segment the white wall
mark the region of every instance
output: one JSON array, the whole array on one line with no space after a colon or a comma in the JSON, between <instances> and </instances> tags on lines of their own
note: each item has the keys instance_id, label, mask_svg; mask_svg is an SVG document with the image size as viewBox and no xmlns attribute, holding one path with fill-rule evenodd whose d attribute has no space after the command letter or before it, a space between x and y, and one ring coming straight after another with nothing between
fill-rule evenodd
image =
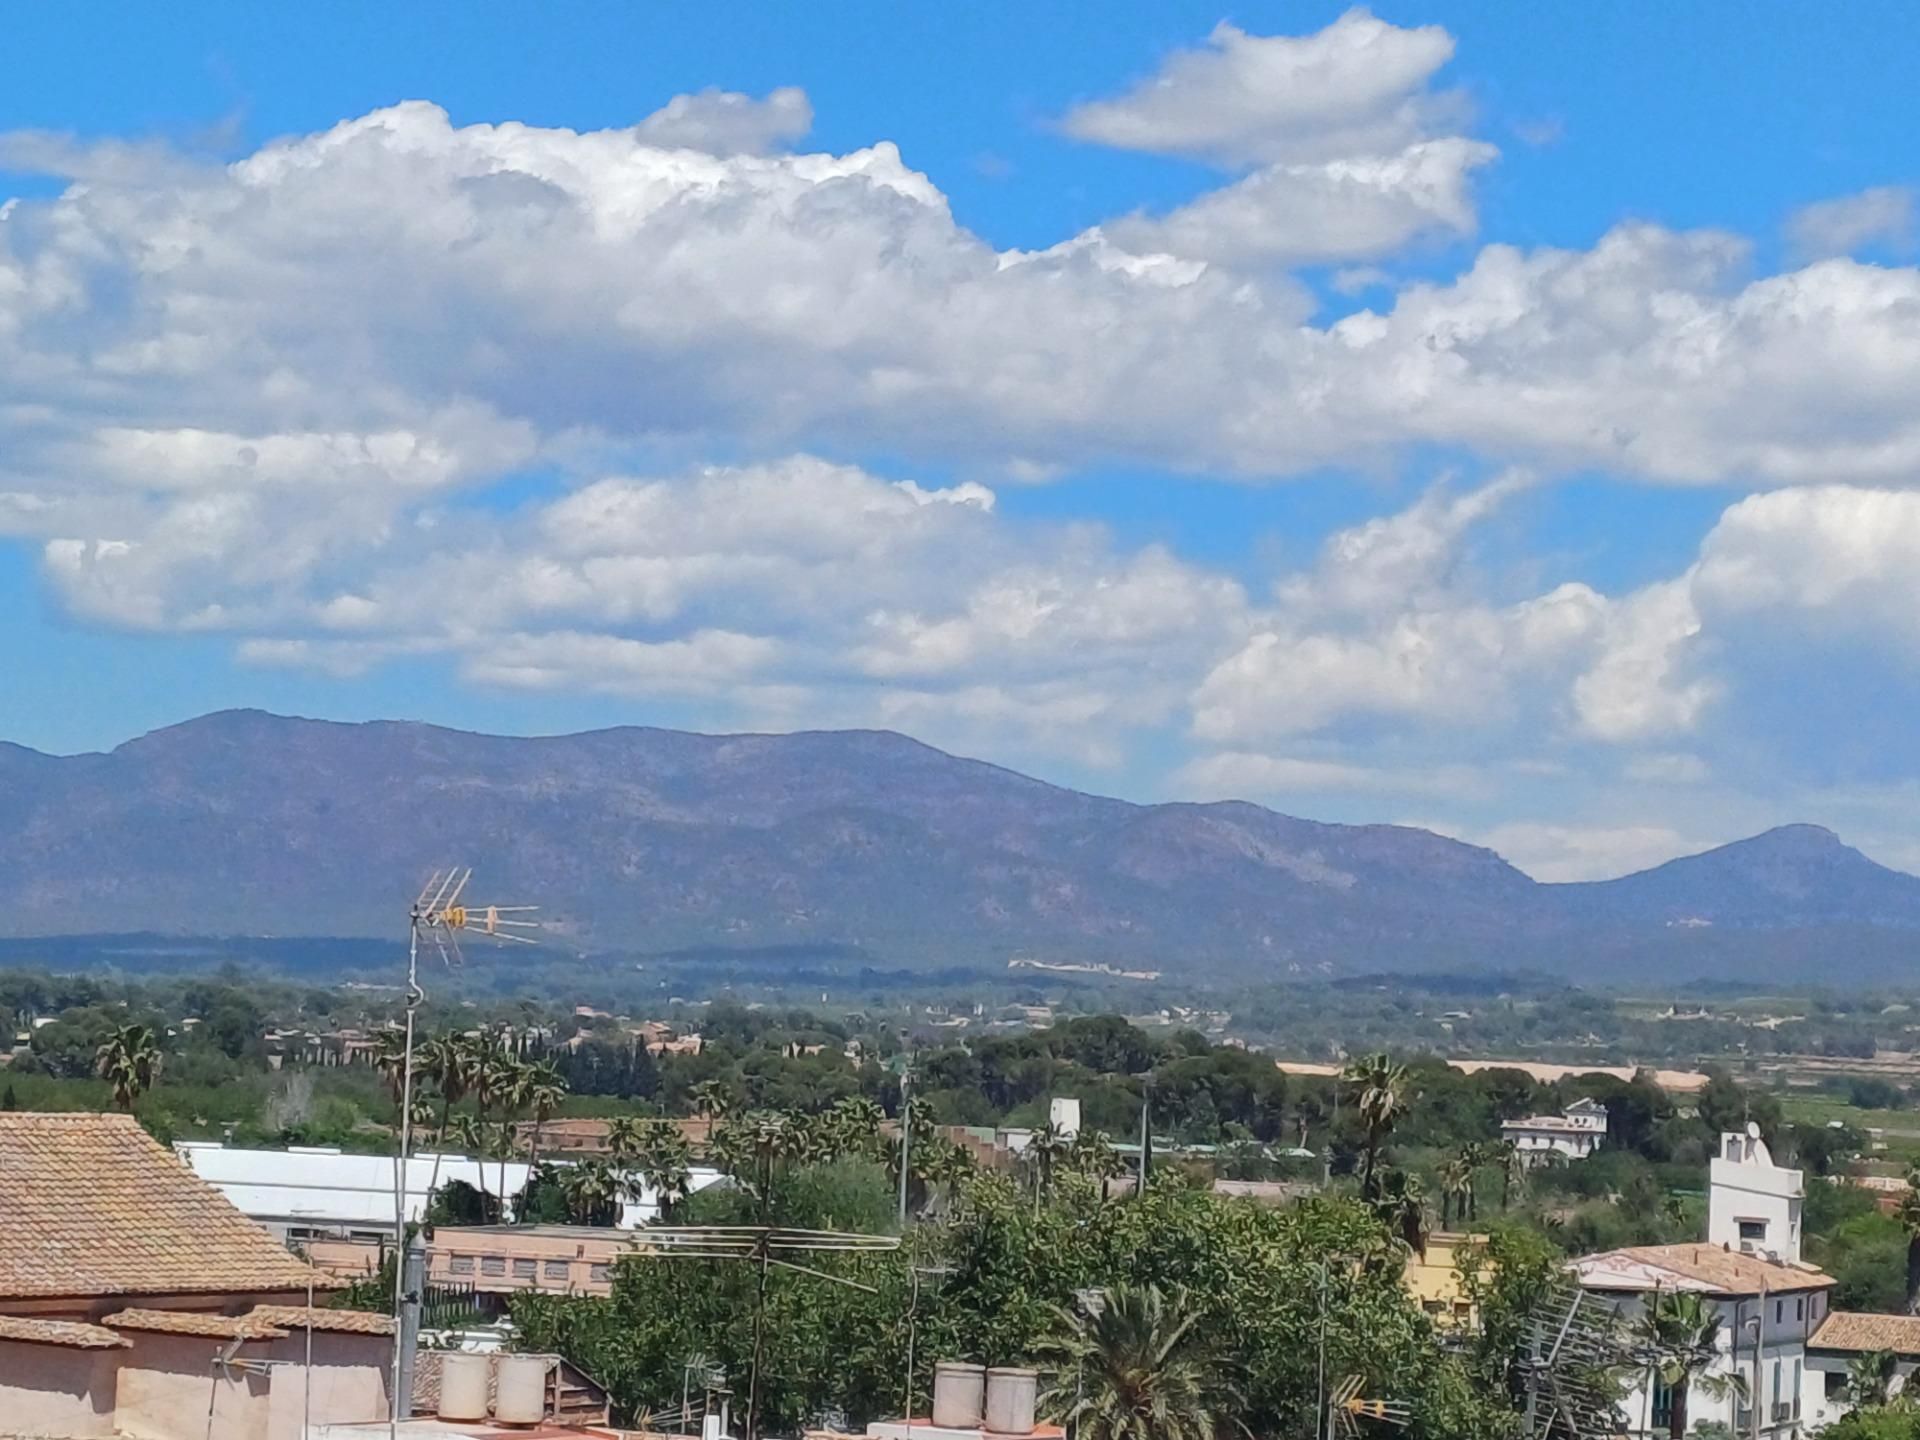
<instances>
[{"instance_id":1,"label":"white wall","mask_svg":"<svg viewBox=\"0 0 1920 1440\"><path fill-rule=\"evenodd\" d=\"M1801 1210L1804 1187L1802 1171L1776 1166L1755 1125L1745 1134L1722 1134L1720 1151L1711 1161L1707 1242L1732 1249L1771 1253L1788 1263L1799 1261L1801 1249Z\"/></svg>"},{"instance_id":2,"label":"white wall","mask_svg":"<svg viewBox=\"0 0 1920 1440\"><path fill-rule=\"evenodd\" d=\"M1718 1300L1712 1302L1721 1318L1719 1353L1706 1375L1721 1378L1737 1369L1752 1388L1755 1380L1755 1339L1751 1321L1760 1317L1758 1387L1752 1392L1759 1409L1759 1428L1762 1435L1784 1435L1797 1426L1804 1429L1823 1422L1815 1417L1826 1414L1823 1374L1813 1369L1806 1353L1806 1341L1827 1313L1826 1293L1817 1291L1774 1296ZM1736 1398L1711 1399L1696 1384L1690 1391L1688 1403L1689 1430L1708 1420L1735 1426L1738 1404ZM1630 1432L1644 1433L1652 1429L1649 1378L1642 1376L1635 1380L1622 1403ZM1618 1314L1630 1325L1644 1309L1642 1296L1618 1297ZM1776 1371L1786 1416L1776 1422L1772 1412Z\"/></svg>"}]
</instances>

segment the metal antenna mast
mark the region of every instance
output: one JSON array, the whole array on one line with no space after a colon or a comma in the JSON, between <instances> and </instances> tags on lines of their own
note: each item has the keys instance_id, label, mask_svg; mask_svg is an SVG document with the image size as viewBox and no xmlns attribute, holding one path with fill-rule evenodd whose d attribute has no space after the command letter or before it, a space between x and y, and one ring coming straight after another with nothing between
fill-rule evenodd
<instances>
[{"instance_id":1,"label":"metal antenna mast","mask_svg":"<svg viewBox=\"0 0 1920 1440\"><path fill-rule=\"evenodd\" d=\"M403 1375L411 1372L404 1352L409 1339L405 1323L406 1177L412 1139L411 1129L416 1013L426 996L418 975L421 935L427 935L443 963L450 969L463 963L458 938L462 932L480 934L497 941L528 944L537 943L525 932L537 929L534 906L499 906L471 907L461 903L473 870L456 867L432 873L410 908L406 990L404 1010L404 1046L397 1149L394 1168L395 1250L394 1300L395 1340L392 1362L389 1440L397 1440L398 1419L403 1407L410 1406L410 1397L401 1393Z\"/></svg>"}]
</instances>

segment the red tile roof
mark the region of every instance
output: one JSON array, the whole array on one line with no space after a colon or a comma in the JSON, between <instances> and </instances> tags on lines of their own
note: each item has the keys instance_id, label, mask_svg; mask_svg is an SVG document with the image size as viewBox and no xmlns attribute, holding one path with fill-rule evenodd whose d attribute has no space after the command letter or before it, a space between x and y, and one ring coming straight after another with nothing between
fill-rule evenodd
<instances>
[{"instance_id":1,"label":"red tile roof","mask_svg":"<svg viewBox=\"0 0 1920 1440\"><path fill-rule=\"evenodd\" d=\"M242 1316L229 1316L198 1312L130 1308L102 1318L102 1324L120 1330L165 1333L227 1339L267 1339L284 1338L289 1332L252 1313Z\"/></svg>"},{"instance_id":2,"label":"red tile roof","mask_svg":"<svg viewBox=\"0 0 1920 1440\"><path fill-rule=\"evenodd\" d=\"M190 1293L305 1291L310 1270L141 1129L131 1117L117 1114L0 1114L0 1299Z\"/></svg>"},{"instance_id":3,"label":"red tile roof","mask_svg":"<svg viewBox=\"0 0 1920 1440\"><path fill-rule=\"evenodd\" d=\"M310 1328L323 1331L391 1336L395 1330L393 1316L368 1311L317 1307L310 1310L303 1305L258 1305L248 1312L248 1317L291 1331Z\"/></svg>"},{"instance_id":4,"label":"red tile roof","mask_svg":"<svg viewBox=\"0 0 1920 1440\"><path fill-rule=\"evenodd\" d=\"M38 1343L88 1349L127 1348L131 1343L107 1328L89 1323L24 1316L0 1315L0 1340L31 1343Z\"/></svg>"}]
</instances>

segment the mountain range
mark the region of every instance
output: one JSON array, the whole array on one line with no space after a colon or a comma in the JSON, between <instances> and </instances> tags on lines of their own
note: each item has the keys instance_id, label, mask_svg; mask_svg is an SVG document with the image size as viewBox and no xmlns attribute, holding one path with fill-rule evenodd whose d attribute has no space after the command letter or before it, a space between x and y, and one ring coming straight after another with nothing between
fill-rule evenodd
<instances>
[{"instance_id":1,"label":"mountain range","mask_svg":"<svg viewBox=\"0 0 1920 1440\"><path fill-rule=\"evenodd\" d=\"M1156 968L1174 977L1251 979L1299 974L1517 967L1569 975L1831 978L1839 966L1863 975L1900 973L1920 938L1920 878L1880 866L1820 827L1796 824L1614 881L1539 884L1489 850L1405 826L1320 824L1244 803L1142 805L1075 792L881 731L712 736L641 727L546 738L501 738L405 722L341 724L230 710L157 731L105 753L60 757L0 744L0 935L149 931L179 935L394 936L425 873L445 863L474 866L477 895L540 904L550 944L628 955L706 949L838 949L893 966L1004 965L1013 957Z\"/></svg>"}]
</instances>

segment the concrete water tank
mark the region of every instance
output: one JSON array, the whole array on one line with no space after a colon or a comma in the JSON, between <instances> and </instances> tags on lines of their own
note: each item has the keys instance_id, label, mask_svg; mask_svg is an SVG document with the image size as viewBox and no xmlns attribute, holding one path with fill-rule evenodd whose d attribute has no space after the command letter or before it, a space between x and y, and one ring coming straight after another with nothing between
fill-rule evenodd
<instances>
[{"instance_id":1,"label":"concrete water tank","mask_svg":"<svg viewBox=\"0 0 1920 1440\"><path fill-rule=\"evenodd\" d=\"M1034 1430L1037 1383L1035 1370L1023 1368L997 1367L987 1369L985 1377L985 1428L988 1432L1005 1435L1026 1435Z\"/></svg>"},{"instance_id":2,"label":"concrete water tank","mask_svg":"<svg viewBox=\"0 0 1920 1440\"><path fill-rule=\"evenodd\" d=\"M957 1429L979 1429L983 1423L985 1399L986 1372L983 1366L957 1362L939 1362L934 1368L932 1422L935 1427Z\"/></svg>"},{"instance_id":3,"label":"concrete water tank","mask_svg":"<svg viewBox=\"0 0 1920 1440\"><path fill-rule=\"evenodd\" d=\"M494 1420L504 1424L537 1425L546 1417L546 1385L548 1361L540 1356L501 1354L496 1359Z\"/></svg>"},{"instance_id":4,"label":"concrete water tank","mask_svg":"<svg viewBox=\"0 0 1920 1440\"><path fill-rule=\"evenodd\" d=\"M437 1413L440 1419L454 1421L486 1420L488 1414L490 1357L484 1354L446 1353L440 1357L440 1392Z\"/></svg>"}]
</instances>

